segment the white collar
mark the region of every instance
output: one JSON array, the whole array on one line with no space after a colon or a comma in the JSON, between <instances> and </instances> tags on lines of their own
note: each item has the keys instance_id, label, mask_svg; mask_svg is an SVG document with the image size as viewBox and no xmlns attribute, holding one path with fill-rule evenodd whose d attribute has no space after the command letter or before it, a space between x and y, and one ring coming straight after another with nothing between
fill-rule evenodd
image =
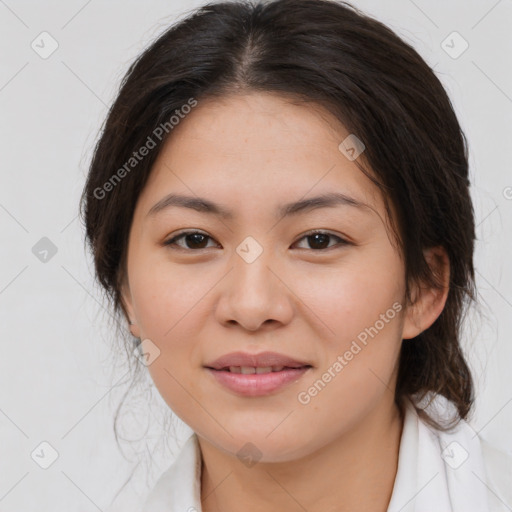
<instances>
[{"instance_id":1,"label":"white collar","mask_svg":"<svg viewBox=\"0 0 512 512\"><path fill-rule=\"evenodd\" d=\"M143 508L143 512L168 512L172 510L187 512L201 512L201 470L202 458L197 436L194 432L186 441L175 460L159 479L149 495Z\"/></svg>"},{"instance_id":2,"label":"white collar","mask_svg":"<svg viewBox=\"0 0 512 512\"><path fill-rule=\"evenodd\" d=\"M402 434L399 451L399 461L392 496L386 512L436 512L469 511L489 512L487 497L488 493L484 483L486 479L479 438L465 421L460 421L454 429L444 432L432 428L420 418L412 402L407 400ZM433 416L439 419L445 417L444 412L455 409L444 397L436 397L427 411Z\"/></svg>"},{"instance_id":3,"label":"white collar","mask_svg":"<svg viewBox=\"0 0 512 512\"><path fill-rule=\"evenodd\" d=\"M480 441L466 422L461 421L455 429L449 432L440 432L429 427L418 415L411 401L406 401L404 421L399 451L399 462L388 512L435 512L468 511L490 512L487 496L486 476L483 463ZM201 512L201 454L197 436L194 432L186 441L173 464L163 473L150 493L143 508L144 512L167 512L171 510L187 512Z\"/></svg>"}]
</instances>

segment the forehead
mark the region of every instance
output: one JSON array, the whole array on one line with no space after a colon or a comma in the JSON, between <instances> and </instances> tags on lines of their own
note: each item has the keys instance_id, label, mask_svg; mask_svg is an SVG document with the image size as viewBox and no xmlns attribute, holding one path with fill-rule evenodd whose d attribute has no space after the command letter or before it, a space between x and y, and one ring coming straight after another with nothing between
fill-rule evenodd
<instances>
[{"instance_id":1,"label":"forehead","mask_svg":"<svg viewBox=\"0 0 512 512\"><path fill-rule=\"evenodd\" d=\"M234 95L202 101L174 128L158 156L141 199L146 212L169 192L176 191L209 198L216 202L230 205L235 213L264 205L274 210L278 205L328 192L339 192L370 205L385 217L384 204L379 190L360 169L354 161L350 161L339 148L340 143L350 135L344 126L330 113L311 103L300 104L290 98L275 94L259 93Z\"/></svg>"}]
</instances>

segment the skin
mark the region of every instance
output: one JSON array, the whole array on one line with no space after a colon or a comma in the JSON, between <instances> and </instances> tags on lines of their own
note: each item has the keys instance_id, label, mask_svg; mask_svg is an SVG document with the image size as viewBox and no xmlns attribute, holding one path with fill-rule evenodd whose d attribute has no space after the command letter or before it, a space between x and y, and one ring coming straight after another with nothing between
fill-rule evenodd
<instances>
[{"instance_id":1,"label":"skin","mask_svg":"<svg viewBox=\"0 0 512 512\"><path fill-rule=\"evenodd\" d=\"M415 306L405 305L405 267L386 221L384 202L376 186L337 147L349 133L330 114L310 105L293 104L283 96L257 92L203 101L172 131L137 202L129 239L123 299L134 336L152 340L161 354L147 367L161 395L172 410L197 433L203 458L201 485L203 511L238 511L241 503L245 511L385 511L391 496L396 473L403 420L393 399L400 345L429 327L442 312L448 292L449 266L445 252L439 247L424 252L429 262L444 275L445 289L414 288ZM284 353L314 366L302 378L267 396L242 397L221 386L203 366L222 355L236 350L257 353L268 350ZM343 354L362 331L373 325L396 302L403 307L306 406L298 401L298 393L308 389ZM358 209L347 205L314 210L286 218L275 217L276 206L331 191L344 192L369 206ZM234 212L231 220L177 206L148 216L151 207L171 192L207 198ZM254 238L264 250L256 260L248 264L235 250L248 235ZM236 454L248 441L258 449L262 457L249 468ZM201 231L208 236L201 244L182 237L173 247L163 244L184 229ZM322 250L303 234L311 230L330 231ZM350 242L340 246L337 236Z\"/></svg>"}]
</instances>

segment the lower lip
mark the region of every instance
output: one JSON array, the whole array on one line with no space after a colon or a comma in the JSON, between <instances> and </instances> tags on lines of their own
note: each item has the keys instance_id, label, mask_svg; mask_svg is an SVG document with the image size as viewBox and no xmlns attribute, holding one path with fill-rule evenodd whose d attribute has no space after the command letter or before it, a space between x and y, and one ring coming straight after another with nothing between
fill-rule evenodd
<instances>
[{"instance_id":1,"label":"lower lip","mask_svg":"<svg viewBox=\"0 0 512 512\"><path fill-rule=\"evenodd\" d=\"M304 367L295 369L284 369L278 372L272 372L261 374L246 374L236 373L208 368L207 369L220 383L235 393L245 396L263 396L280 389L287 384L298 380L312 367Z\"/></svg>"}]
</instances>

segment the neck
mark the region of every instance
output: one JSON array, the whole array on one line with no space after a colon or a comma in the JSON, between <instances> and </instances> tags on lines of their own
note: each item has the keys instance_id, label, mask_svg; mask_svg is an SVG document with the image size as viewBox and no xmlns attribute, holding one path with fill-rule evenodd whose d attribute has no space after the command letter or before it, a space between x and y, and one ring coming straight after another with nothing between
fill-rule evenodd
<instances>
[{"instance_id":1,"label":"neck","mask_svg":"<svg viewBox=\"0 0 512 512\"><path fill-rule=\"evenodd\" d=\"M351 429L313 453L298 460L275 463L259 463L247 468L235 457L219 450L203 438L198 437L202 455L201 494L203 512L233 512L242 508L247 512L259 512L277 510L285 512L324 511L351 512L370 509L374 512L386 512L391 497L398 464L398 455L403 424L403 417L395 403L390 400L381 403Z\"/></svg>"}]
</instances>

